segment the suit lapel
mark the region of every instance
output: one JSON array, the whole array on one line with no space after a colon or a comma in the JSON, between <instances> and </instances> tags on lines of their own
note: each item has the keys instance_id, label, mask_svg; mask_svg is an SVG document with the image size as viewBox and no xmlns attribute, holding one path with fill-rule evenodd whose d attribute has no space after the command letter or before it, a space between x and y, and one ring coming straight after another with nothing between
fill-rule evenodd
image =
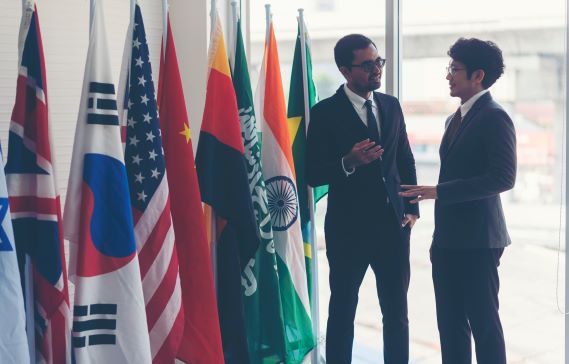
<instances>
[{"instance_id":1,"label":"suit lapel","mask_svg":"<svg viewBox=\"0 0 569 364\"><path fill-rule=\"evenodd\" d=\"M345 117L349 123L353 126L356 133L362 132L364 136L369 136L369 131L366 125L360 118L346 94L342 85L337 91L339 111L343 117ZM391 123L387 122L389 116L390 116L388 107L385 101L378 92L373 92L374 99L378 107L380 119L379 121L380 125L380 136L383 146L390 141L389 137L391 132Z\"/></svg>"},{"instance_id":2,"label":"suit lapel","mask_svg":"<svg viewBox=\"0 0 569 364\"><path fill-rule=\"evenodd\" d=\"M358 129L366 135L369 133L366 125L360 118L346 94L343 88L343 84L337 91L339 111L343 118L340 118L341 121L344 118L348 120L344 121L347 122L354 126L358 131Z\"/></svg>"},{"instance_id":3,"label":"suit lapel","mask_svg":"<svg viewBox=\"0 0 569 364\"><path fill-rule=\"evenodd\" d=\"M455 136L446 150L445 155L448 155L461 137L465 132L466 129L472 124L473 120L477 115L480 110L489 103L492 99L490 92L488 92L481 96L474 104L468 112L461 122L460 126Z\"/></svg>"}]
</instances>

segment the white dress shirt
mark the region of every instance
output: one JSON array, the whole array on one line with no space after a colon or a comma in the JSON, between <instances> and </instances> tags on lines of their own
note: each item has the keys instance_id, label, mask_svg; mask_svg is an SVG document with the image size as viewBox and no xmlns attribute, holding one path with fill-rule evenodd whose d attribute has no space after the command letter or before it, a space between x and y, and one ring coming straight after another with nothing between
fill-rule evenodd
<instances>
[{"instance_id":1,"label":"white dress shirt","mask_svg":"<svg viewBox=\"0 0 569 364\"><path fill-rule=\"evenodd\" d=\"M354 109L363 123L367 126L367 110L365 104L366 100L371 100L372 104L372 110L376 120L378 124L378 129L381 136L381 130L380 115L379 111L378 106L375 101L373 96L373 92L371 92L369 98L365 99L348 88L347 84L344 84L344 90Z\"/></svg>"},{"instance_id":2,"label":"white dress shirt","mask_svg":"<svg viewBox=\"0 0 569 364\"><path fill-rule=\"evenodd\" d=\"M367 127L367 110L365 104L366 100L371 100L372 106L372 111L375 117L378 127L379 134L381 135L381 130L380 115L378 106L375 101L373 95L373 91L370 95L369 98L365 99L348 88L347 84L344 84L344 90L347 96L353 107L363 124ZM347 177L348 176L355 172L355 168L350 169L352 170L347 170L344 164L344 158L342 158L342 167Z\"/></svg>"}]
</instances>

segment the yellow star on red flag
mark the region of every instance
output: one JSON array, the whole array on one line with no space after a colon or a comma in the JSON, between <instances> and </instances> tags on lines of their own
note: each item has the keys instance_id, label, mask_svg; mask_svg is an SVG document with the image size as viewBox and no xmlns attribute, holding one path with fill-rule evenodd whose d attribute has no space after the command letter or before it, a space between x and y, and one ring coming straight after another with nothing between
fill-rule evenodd
<instances>
[{"instance_id":1,"label":"yellow star on red flag","mask_svg":"<svg viewBox=\"0 0 569 364\"><path fill-rule=\"evenodd\" d=\"M184 130L178 133L180 134L186 137L186 141L188 144L191 138L191 133L189 127L187 123L184 123Z\"/></svg>"}]
</instances>

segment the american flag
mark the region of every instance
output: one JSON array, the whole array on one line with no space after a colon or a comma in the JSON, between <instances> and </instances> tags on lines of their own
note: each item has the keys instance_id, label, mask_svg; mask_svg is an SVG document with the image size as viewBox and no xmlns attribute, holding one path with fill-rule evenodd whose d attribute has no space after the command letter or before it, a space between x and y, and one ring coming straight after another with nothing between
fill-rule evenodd
<instances>
[{"instance_id":1,"label":"american flag","mask_svg":"<svg viewBox=\"0 0 569 364\"><path fill-rule=\"evenodd\" d=\"M148 48L140 7L136 4L132 35L132 51L130 65L125 160L130 191L136 240L141 272L153 362L158 363L173 362L183 333L184 317L174 233L170 210L169 193L156 101Z\"/></svg>"},{"instance_id":2,"label":"american flag","mask_svg":"<svg viewBox=\"0 0 569 364\"><path fill-rule=\"evenodd\" d=\"M48 102L44 56L36 7L29 7L24 12L30 16L20 65L16 91L16 98L10 125L8 156L6 171L15 238L15 242L21 268L30 279L24 279L24 293L28 306L28 323L36 332L31 336L35 342L35 352L32 352L32 362L57 363L70 363L70 313L67 276L63 244L63 237L60 199L56 184L48 121Z\"/></svg>"}]
</instances>

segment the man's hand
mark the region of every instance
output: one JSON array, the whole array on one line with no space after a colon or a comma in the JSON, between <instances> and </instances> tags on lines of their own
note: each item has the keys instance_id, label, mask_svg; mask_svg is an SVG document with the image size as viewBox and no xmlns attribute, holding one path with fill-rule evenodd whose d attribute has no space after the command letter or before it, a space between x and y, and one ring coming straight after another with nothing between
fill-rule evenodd
<instances>
[{"instance_id":1,"label":"man's hand","mask_svg":"<svg viewBox=\"0 0 569 364\"><path fill-rule=\"evenodd\" d=\"M366 139L357 143L353 146L351 150L344 158L344 165L347 170L363 165L368 164L380 158L384 151L380 146L375 144L375 142L368 139Z\"/></svg>"},{"instance_id":2,"label":"man's hand","mask_svg":"<svg viewBox=\"0 0 569 364\"><path fill-rule=\"evenodd\" d=\"M418 216L413 214L405 214L405 215L402 220L402 225L400 226L404 227L409 224L409 228L413 228L413 227L416 222L418 218Z\"/></svg>"},{"instance_id":3,"label":"man's hand","mask_svg":"<svg viewBox=\"0 0 569 364\"><path fill-rule=\"evenodd\" d=\"M417 203L420 201L428 199L437 199L437 191L436 186L428 186L406 185L401 185L401 188L406 191L399 192L399 195L403 197L415 197L415 199L411 200L410 203Z\"/></svg>"}]
</instances>

